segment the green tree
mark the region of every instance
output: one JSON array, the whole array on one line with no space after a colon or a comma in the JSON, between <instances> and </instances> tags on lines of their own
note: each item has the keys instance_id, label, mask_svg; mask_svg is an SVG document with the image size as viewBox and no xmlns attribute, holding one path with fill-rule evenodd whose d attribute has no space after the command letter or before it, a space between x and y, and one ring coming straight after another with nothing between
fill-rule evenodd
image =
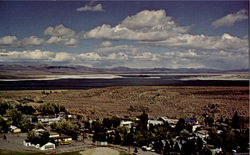
<instances>
[{"instance_id":1,"label":"green tree","mask_svg":"<svg viewBox=\"0 0 250 155\"><path fill-rule=\"evenodd\" d=\"M7 113L7 114L10 118L12 122L12 125L14 125L18 127L22 126L21 125L21 121L23 117L23 114L15 109L10 109L12 110L8 110Z\"/></svg>"},{"instance_id":2,"label":"green tree","mask_svg":"<svg viewBox=\"0 0 250 155\"><path fill-rule=\"evenodd\" d=\"M163 145L161 141L156 141L154 144L153 148L154 148L156 152L161 154L163 149Z\"/></svg>"},{"instance_id":3,"label":"green tree","mask_svg":"<svg viewBox=\"0 0 250 155\"><path fill-rule=\"evenodd\" d=\"M19 126L22 132L28 132L26 131L31 130L34 128L32 128L30 120L25 116L23 115Z\"/></svg>"},{"instance_id":4,"label":"green tree","mask_svg":"<svg viewBox=\"0 0 250 155\"><path fill-rule=\"evenodd\" d=\"M58 104L52 103L45 103L41 105L40 106L38 110L44 115L52 115L58 113L59 113L59 112L64 110L65 112L65 107L63 106L59 106Z\"/></svg>"},{"instance_id":5,"label":"green tree","mask_svg":"<svg viewBox=\"0 0 250 155\"><path fill-rule=\"evenodd\" d=\"M10 122L6 120L1 116L0 117L0 134L2 132L6 132L4 133L8 132L9 126L10 126Z\"/></svg>"},{"instance_id":6,"label":"green tree","mask_svg":"<svg viewBox=\"0 0 250 155\"><path fill-rule=\"evenodd\" d=\"M0 102L0 115L2 115L6 114L6 110L14 108L11 106L11 105L5 102Z\"/></svg>"},{"instance_id":7,"label":"green tree","mask_svg":"<svg viewBox=\"0 0 250 155\"><path fill-rule=\"evenodd\" d=\"M22 113L27 115L31 115L36 111L33 107L26 104L18 104L17 106L16 104L16 109Z\"/></svg>"},{"instance_id":8,"label":"green tree","mask_svg":"<svg viewBox=\"0 0 250 155\"><path fill-rule=\"evenodd\" d=\"M176 142L174 146L174 150L172 151L176 152L180 152L181 151L179 146L177 142Z\"/></svg>"},{"instance_id":9,"label":"green tree","mask_svg":"<svg viewBox=\"0 0 250 155\"><path fill-rule=\"evenodd\" d=\"M232 123L231 124L232 128L240 128L240 118L237 111L236 110L232 118Z\"/></svg>"},{"instance_id":10,"label":"green tree","mask_svg":"<svg viewBox=\"0 0 250 155\"><path fill-rule=\"evenodd\" d=\"M105 128L110 129L112 126L112 121L108 118L104 118L103 120L103 124Z\"/></svg>"},{"instance_id":11,"label":"green tree","mask_svg":"<svg viewBox=\"0 0 250 155\"><path fill-rule=\"evenodd\" d=\"M116 127L120 126L120 118L119 118L115 116L114 117L113 116L111 120L113 128L118 128Z\"/></svg>"},{"instance_id":12,"label":"green tree","mask_svg":"<svg viewBox=\"0 0 250 155\"><path fill-rule=\"evenodd\" d=\"M30 120L19 111L16 110L16 109L12 109L7 111L7 115L9 116L12 123L12 125L14 125L18 127L24 132L25 132L30 129L30 124L31 124Z\"/></svg>"},{"instance_id":13,"label":"green tree","mask_svg":"<svg viewBox=\"0 0 250 155\"><path fill-rule=\"evenodd\" d=\"M184 129L185 129L185 120L182 118L180 118L177 123L176 126L176 128L175 128L177 132L179 132Z\"/></svg>"},{"instance_id":14,"label":"green tree","mask_svg":"<svg viewBox=\"0 0 250 155\"><path fill-rule=\"evenodd\" d=\"M38 121L38 122L35 126L36 129L44 129L44 126L42 122ZM54 122L53 121L53 123L54 123Z\"/></svg>"},{"instance_id":15,"label":"green tree","mask_svg":"<svg viewBox=\"0 0 250 155\"><path fill-rule=\"evenodd\" d=\"M187 142L183 144L181 150L181 154L186 155L196 154L196 150L195 141L193 140L188 140Z\"/></svg>"},{"instance_id":16,"label":"green tree","mask_svg":"<svg viewBox=\"0 0 250 155\"><path fill-rule=\"evenodd\" d=\"M142 129L147 130L148 119L148 115L144 110L143 113L139 116L140 120L140 124L142 128Z\"/></svg>"},{"instance_id":17,"label":"green tree","mask_svg":"<svg viewBox=\"0 0 250 155\"><path fill-rule=\"evenodd\" d=\"M52 129L57 131L58 132L63 133L67 135L72 136L72 139L76 140L78 136L79 130L79 126L75 123L65 120L61 121L63 122L53 123L52 122L51 127Z\"/></svg>"},{"instance_id":18,"label":"green tree","mask_svg":"<svg viewBox=\"0 0 250 155\"><path fill-rule=\"evenodd\" d=\"M199 137L198 136L197 143L197 151L199 151L200 152L203 148L203 142L201 138Z\"/></svg>"}]
</instances>

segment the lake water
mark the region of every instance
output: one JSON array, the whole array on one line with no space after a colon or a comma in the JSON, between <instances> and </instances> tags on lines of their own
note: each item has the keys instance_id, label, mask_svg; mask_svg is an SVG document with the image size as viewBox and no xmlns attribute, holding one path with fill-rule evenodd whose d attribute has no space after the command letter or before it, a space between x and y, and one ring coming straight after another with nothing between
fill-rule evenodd
<instances>
[{"instance_id":1,"label":"lake water","mask_svg":"<svg viewBox=\"0 0 250 155\"><path fill-rule=\"evenodd\" d=\"M86 89L103 87L114 86L249 86L249 80L212 80L214 79L208 80L197 80L193 79L187 80L182 79L188 76L182 76L170 75L167 76L165 75L158 77L131 77L113 78L109 79L101 78L96 79L92 78L90 79L86 78L72 79L65 79L43 80L24 80L4 81L0 81L0 90L33 90L54 89Z\"/></svg>"}]
</instances>

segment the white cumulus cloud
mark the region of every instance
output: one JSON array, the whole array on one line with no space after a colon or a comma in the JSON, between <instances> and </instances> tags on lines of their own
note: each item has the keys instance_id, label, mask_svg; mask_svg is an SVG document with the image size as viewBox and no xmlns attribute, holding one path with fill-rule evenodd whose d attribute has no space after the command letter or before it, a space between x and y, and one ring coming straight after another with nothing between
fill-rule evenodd
<instances>
[{"instance_id":1,"label":"white cumulus cloud","mask_svg":"<svg viewBox=\"0 0 250 155\"><path fill-rule=\"evenodd\" d=\"M243 20L247 20L248 18L247 10L243 9L235 13L229 14L223 17L216 20L212 23L212 26L215 28L227 26L227 27L230 26L234 25L237 22L239 22Z\"/></svg>"},{"instance_id":2,"label":"white cumulus cloud","mask_svg":"<svg viewBox=\"0 0 250 155\"><path fill-rule=\"evenodd\" d=\"M0 47L11 47L18 48L29 47L42 45L45 41L44 39L40 38L39 38L36 36L32 36L24 38L21 40L17 40L19 39L15 36L5 36L1 38L0 39Z\"/></svg>"},{"instance_id":3,"label":"white cumulus cloud","mask_svg":"<svg viewBox=\"0 0 250 155\"><path fill-rule=\"evenodd\" d=\"M1 38L0 39L0 46L5 46L12 45L16 40L17 42L17 37L15 36L5 36Z\"/></svg>"},{"instance_id":4,"label":"white cumulus cloud","mask_svg":"<svg viewBox=\"0 0 250 155\"><path fill-rule=\"evenodd\" d=\"M163 40L167 38L175 36L177 34L186 32L189 28L184 26L182 27L177 25L173 19L169 16L166 16L166 14L165 10L151 10L153 11L148 10L144 10L136 14L137 15L130 16L126 18L119 24L113 27L110 25L104 24L93 29L86 33L85 32L84 38L106 39L117 40L125 39L132 40L142 41L145 40L150 41Z\"/></svg>"},{"instance_id":5,"label":"white cumulus cloud","mask_svg":"<svg viewBox=\"0 0 250 155\"><path fill-rule=\"evenodd\" d=\"M86 5L82 7L75 9L78 11L104 11L104 10L102 6L102 4L98 4L94 6L88 5Z\"/></svg>"},{"instance_id":6,"label":"white cumulus cloud","mask_svg":"<svg viewBox=\"0 0 250 155\"><path fill-rule=\"evenodd\" d=\"M44 32L44 34L50 36L50 37L46 42L46 43L51 44L55 43L56 44L61 44L65 46L68 46L72 47L77 46L79 42L79 38L74 30L68 28L61 24L54 27L51 26L47 28Z\"/></svg>"}]
</instances>

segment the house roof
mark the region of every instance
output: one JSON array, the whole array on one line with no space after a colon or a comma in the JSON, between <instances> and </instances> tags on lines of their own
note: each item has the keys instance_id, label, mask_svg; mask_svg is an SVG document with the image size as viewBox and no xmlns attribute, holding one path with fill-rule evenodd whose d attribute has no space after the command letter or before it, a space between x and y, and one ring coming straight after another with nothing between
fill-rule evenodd
<instances>
[{"instance_id":1,"label":"house roof","mask_svg":"<svg viewBox=\"0 0 250 155\"><path fill-rule=\"evenodd\" d=\"M9 127L13 130L17 129L17 127L13 125L12 125Z\"/></svg>"},{"instance_id":2,"label":"house roof","mask_svg":"<svg viewBox=\"0 0 250 155\"><path fill-rule=\"evenodd\" d=\"M204 134L208 134L210 132L206 130L200 130L196 133Z\"/></svg>"},{"instance_id":3,"label":"house roof","mask_svg":"<svg viewBox=\"0 0 250 155\"><path fill-rule=\"evenodd\" d=\"M197 122L197 120L191 119L185 119L185 122L189 123L193 123Z\"/></svg>"},{"instance_id":4,"label":"house roof","mask_svg":"<svg viewBox=\"0 0 250 155\"><path fill-rule=\"evenodd\" d=\"M56 145L53 143L49 142L47 143L41 146L50 145Z\"/></svg>"}]
</instances>

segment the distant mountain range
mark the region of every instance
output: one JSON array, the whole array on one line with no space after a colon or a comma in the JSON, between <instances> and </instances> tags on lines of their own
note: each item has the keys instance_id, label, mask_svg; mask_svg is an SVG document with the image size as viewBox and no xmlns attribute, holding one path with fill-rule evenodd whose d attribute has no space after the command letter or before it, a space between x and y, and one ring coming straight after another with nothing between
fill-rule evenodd
<instances>
[{"instance_id":1,"label":"distant mountain range","mask_svg":"<svg viewBox=\"0 0 250 155\"><path fill-rule=\"evenodd\" d=\"M147 68L143 69L135 68L122 67L106 68L95 68L83 66L60 66L38 65L0 65L0 75L23 75L32 75L63 74L103 74L107 73L112 74L130 74L128 73L135 74L148 74L169 73L248 73L250 69L225 70L209 69L205 68L201 69L189 68L169 69L171 68Z\"/></svg>"}]
</instances>

